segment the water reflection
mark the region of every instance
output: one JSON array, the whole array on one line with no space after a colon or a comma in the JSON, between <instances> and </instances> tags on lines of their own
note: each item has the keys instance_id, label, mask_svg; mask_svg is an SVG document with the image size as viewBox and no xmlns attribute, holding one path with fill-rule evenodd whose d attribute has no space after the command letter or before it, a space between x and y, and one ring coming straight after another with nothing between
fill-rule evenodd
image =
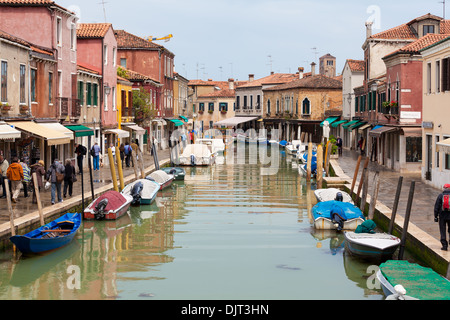
<instances>
[{"instance_id":1,"label":"water reflection","mask_svg":"<svg viewBox=\"0 0 450 320\"><path fill-rule=\"evenodd\" d=\"M241 149L227 155L214 166L186 168L185 181L175 181L171 187L159 192L153 205L130 208L128 214L116 221L85 221L75 241L66 247L47 255L28 258L5 251L0 257L0 299L99 299L306 299L342 299L381 298L381 291L367 290L367 265L345 255L342 234L312 228L310 210L316 202L313 192L316 186L298 175L295 162L290 156L269 147L256 151L256 161L249 159L254 147L239 143ZM69 272L71 265L79 268L80 289L74 289L70 284L75 274ZM272 167L272 163L278 163L279 167Z\"/></svg>"}]
</instances>

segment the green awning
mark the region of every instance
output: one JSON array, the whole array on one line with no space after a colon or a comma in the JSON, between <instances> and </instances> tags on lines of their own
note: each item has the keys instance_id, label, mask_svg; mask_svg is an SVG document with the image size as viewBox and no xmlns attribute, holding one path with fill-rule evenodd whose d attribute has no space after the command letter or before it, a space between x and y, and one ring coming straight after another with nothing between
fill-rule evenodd
<instances>
[{"instance_id":1,"label":"green awning","mask_svg":"<svg viewBox=\"0 0 450 320\"><path fill-rule=\"evenodd\" d=\"M178 116L186 122L188 122L189 119L187 117L180 115Z\"/></svg>"},{"instance_id":2,"label":"green awning","mask_svg":"<svg viewBox=\"0 0 450 320\"><path fill-rule=\"evenodd\" d=\"M358 123L357 123L351 126L351 130L354 130L359 128L368 123L363 121Z\"/></svg>"},{"instance_id":3,"label":"green awning","mask_svg":"<svg viewBox=\"0 0 450 320\"><path fill-rule=\"evenodd\" d=\"M339 120L341 121L334 122L331 126L333 127L337 127L341 124L346 122L349 120Z\"/></svg>"},{"instance_id":4,"label":"green awning","mask_svg":"<svg viewBox=\"0 0 450 320\"><path fill-rule=\"evenodd\" d=\"M330 117L326 119L320 124L321 128L323 126L325 121L328 121L329 123L330 124L338 119L340 117Z\"/></svg>"},{"instance_id":5,"label":"green awning","mask_svg":"<svg viewBox=\"0 0 450 320\"><path fill-rule=\"evenodd\" d=\"M87 127L80 125L66 125L65 127L74 132L75 137L93 136L94 135L94 131L91 129Z\"/></svg>"},{"instance_id":6,"label":"green awning","mask_svg":"<svg viewBox=\"0 0 450 320\"><path fill-rule=\"evenodd\" d=\"M352 125L360 121L358 120L353 120L341 126L344 128L347 128Z\"/></svg>"},{"instance_id":7,"label":"green awning","mask_svg":"<svg viewBox=\"0 0 450 320\"><path fill-rule=\"evenodd\" d=\"M169 121L171 121L176 127L184 125L185 124L181 121L177 119L169 119Z\"/></svg>"}]
</instances>

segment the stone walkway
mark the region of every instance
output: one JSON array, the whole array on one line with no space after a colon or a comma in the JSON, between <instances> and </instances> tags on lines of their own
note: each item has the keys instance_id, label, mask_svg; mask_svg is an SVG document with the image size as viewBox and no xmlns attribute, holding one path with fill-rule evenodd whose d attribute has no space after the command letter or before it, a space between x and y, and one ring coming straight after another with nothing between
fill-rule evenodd
<instances>
[{"instance_id":1,"label":"stone walkway","mask_svg":"<svg viewBox=\"0 0 450 320\"><path fill-rule=\"evenodd\" d=\"M415 190L411 210L410 221L418 227L435 238L439 240L439 228L438 223L434 222L434 203L441 190L431 186L422 181L420 173L415 174L407 173L409 174L401 173L383 167L374 162L369 162L369 183L368 195L372 194L373 186L373 180L376 172L379 172L380 181L378 199L382 203L392 210L394 202L399 177L403 176L402 190L397 211L397 215L404 217L405 215L409 193L412 181L415 181ZM342 156L337 160L339 165L345 174L350 177L350 184L353 178L359 154L353 151L348 150L344 150ZM361 163L357 180L357 185L360 181L364 162L364 157ZM357 192L356 186L353 192Z\"/></svg>"}]
</instances>

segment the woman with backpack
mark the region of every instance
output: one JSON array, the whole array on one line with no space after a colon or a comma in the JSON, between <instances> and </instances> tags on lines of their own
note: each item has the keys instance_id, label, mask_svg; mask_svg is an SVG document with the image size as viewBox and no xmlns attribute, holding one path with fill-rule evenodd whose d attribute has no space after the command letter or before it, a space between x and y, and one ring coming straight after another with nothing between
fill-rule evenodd
<instances>
[{"instance_id":1,"label":"woman with backpack","mask_svg":"<svg viewBox=\"0 0 450 320\"><path fill-rule=\"evenodd\" d=\"M24 177L22 181L24 193L24 197L27 198L29 197L28 192L28 186L30 185L31 179L31 171L27 164L25 163L23 158L21 158L20 161L20 165L22 166L23 172Z\"/></svg>"},{"instance_id":2,"label":"woman with backpack","mask_svg":"<svg viewBox=\"0 0 450 320\"><path fill-rule=\"evenodd\" d=\"M72 164L71 160L67 159L65 163L65 170L63 194L64 198L65 198L67 194L67 190L68 188L70 198L72 196L73 184L74 180L73 180L75 173L75 169Z\"/></svg>"},{"instance_id":3,"label":"woman with backpack","mask_svg":"<svg viewBox=\"0 0 450 320\"><path fill-rule=\"evenodd\" d=\"M52 205L55 204L55 193L57 193L58 201L59 202L63 202L61 194L61 184L64 180L65 174L65 167L58 161L60 160L55 159L53 164L52 164L47 172L47 181L51 182L51 201Z\"/></svg>"}]
</instances>

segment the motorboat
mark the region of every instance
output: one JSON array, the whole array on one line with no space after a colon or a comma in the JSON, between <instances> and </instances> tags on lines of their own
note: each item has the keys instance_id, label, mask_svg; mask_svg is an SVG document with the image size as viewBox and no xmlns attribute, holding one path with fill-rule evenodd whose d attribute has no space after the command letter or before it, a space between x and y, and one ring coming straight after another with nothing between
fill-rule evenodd
<instances>
[{"instance_id":1,"label":"motorboat","mask_svg":"<svg viewBox=\"0 0 450 320\"><path fill-rule=\"evenodd\" d=\"M303 164L299 166L298 167L298 171L301 176L306 177L307 177L307 164ZM311 174L312 176L316 176L317 174L317 163L312 163L311 166ZM324 169L322 169L323 175L324 177L326 173Z\"/></svg>"},{"instance_id":2,"label":"motorboat","mask_svg":"<svg viewBox=\"0 0 450 320\"><path fill-rule=\"evenodd\" d=\"M400 245L400 239L392 235L385 233L358 233L351 231L347 232L344 232L345 236L345 246L347 251L351 254L360 258L381 261L390 259Z\"/></svg>"},{"instance_id":3,"label":"motorboat","mask_svg":"<svg viewBox=\"0 0 450 320\"><path fill-rule=\"evenodd\" d=\"M160 184L154 181L147 179L139 179L127 185L121 192L123 194L131 197L132 201L131 202L132 205L148 205L152 203L155 199L160 188Z\"/></svg>"},{"instance_id":4,"label":"motorboat","mask_svg":"<svg viewBox=\"0 0 450 320\"><path fill-rule=\"evenodd\" d=\"M160 190L162 190L166 188L171 185L175 177L175 175L166 173L164 170L156 170L148 175L147 177L146 175L146 179L154 181L160 185Z\"/></svg>"},{"instance_id":5,"label":"motorboat","mask_svg":"<svg viewBox=\"0 0 450 320\"><path fill-rule=\"evenodd\" d=\"M215 163L215 155L211 150L209 146L202 144L188 144L184 149L182 153L179 158L179 164L182 166L206 166L211 165Z\"/></svg>"},{"instance_id":6,"label":"motorboat","mask_svg":"<svg viewBox=\"0 0 450 320\"><path fill-rule=\"evenodd\" d=\"M100 196L91 203L84 211L84 218L90 220L90 219L103 220L114 220L119 218L125 214L128 210L130 206L133 199L131 196L124 194L114 190L109 190Z\"/></svg>"},{"instance_id":7,"label":"motorboat","mask_svg":"<svg viewBox=\"0 0 450 320\"><path fill-rule=\"evenodd\" d=\"M312 209L312 214L314 221L314 225L316 229L332 229L340 231L343 230L354 230L365 221L364 215L360 209L354 205L348 202L343 202L334 200L317 203Z\"/></svg>"},{"instance_id":8,"label":"motorboat","mask_svg":"<svg viewBox=\"0 0 450 320\"><path fill-rule=\"evenodd\" d=\"M288 153L292 155L296 155L298 153L296 152L301 152L306 150L306 146L303 144L302 144L301 140L293 140L290 144L286 145L286 149Z\"/></svg>"},{"instance_id":9,"label":"motorboat","mask_svg":"<svg viewBox=\"0 0 450 320\"><path fill-rule=\"evenodd\" d=\"M305 164L308 162L308 151L306 150L302 152L298 152L297 155L298 160ZM317 152L313 151L312 153L312 157L311 157L313 162L317 162Z\"/></svg>"},{"instance_id":10,"label":"motorboat","mask_svg":"<svg viewBox=\"0 0 450 320\"><path fill-rule=\"evenodd\" d=\"M180 180L184 180L185 178L186 173L185 169L178 167L166 167L160 169L162 170L168 174L174 175L174 180L178 181Z\"/></svg>"},{"instance_id":11,"label":"motorboat","mask_svg":"<svg viewBox=\"0 0 450 320\"><path fill-rule=\"evenodd\" d=\"M197 144L204 144L210 147L212 153L216 155L225 151L225 145L223 141L223 139L198 139L194 142Z\"/></svg>"},{"instance_id":12,"label":"motorboat","mask_svg":"<svg viewBox=\"0 0 450 320\"><path fill-rule=\"evenodd\" d=\"M324 189L315 189L314 194L319 202L334 200L336 200L336 197L339 192L342 196L343 198L342 202L349 202L353 204L354 204L354 202L350 195L346 192L336 188L328 188Z\"/></svg>"}]
</instances>

